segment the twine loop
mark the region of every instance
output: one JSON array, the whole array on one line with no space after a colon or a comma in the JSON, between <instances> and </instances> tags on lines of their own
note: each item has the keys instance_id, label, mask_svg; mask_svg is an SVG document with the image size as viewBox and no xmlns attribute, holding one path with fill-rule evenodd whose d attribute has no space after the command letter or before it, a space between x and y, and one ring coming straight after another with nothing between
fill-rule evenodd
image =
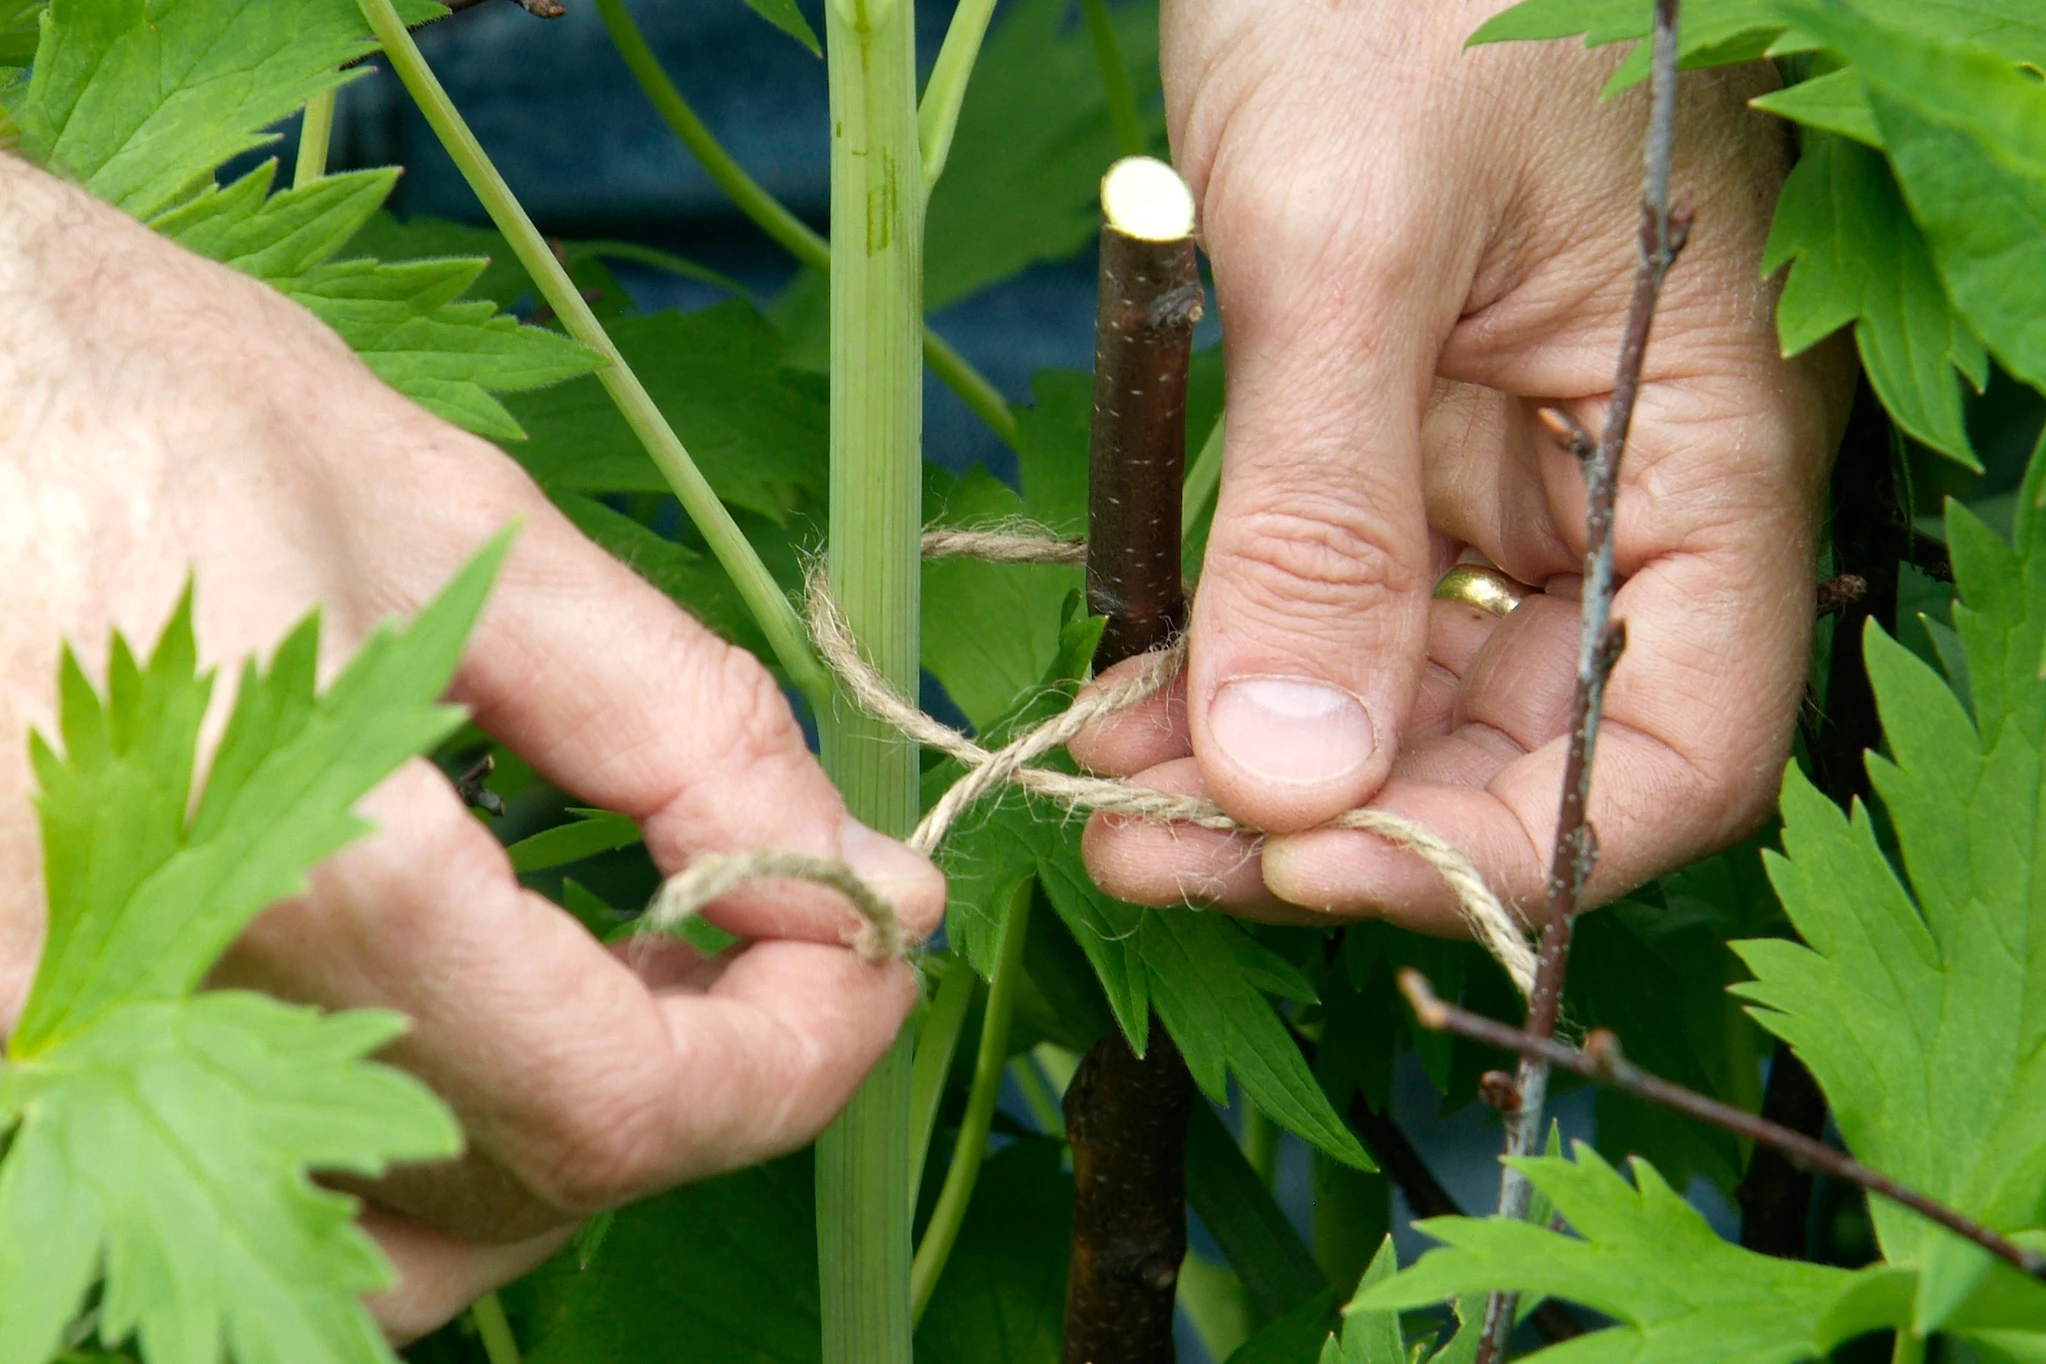
<instances>
[{"instance_id":1,"label":"twine loop","mask_svg":"<svg viewBox=\"0 0 2046 1364\"><path fill-rule=\"evenodd\" d=\"M1181 672L1185 661L1184 636L1148 655L1125 677L1081 694L1071 706L992 750L913 705L865 659L818 566L806 582L805 613L814 644L849 699L864 713L924 747L944 753L967 769L925 815L906 842L929 856L966 809L987 793L1011 786L1072 811L1098 810L1153 822L1175 823L1259 837L1262 831L1240 824L1206 798L1153 791L1118 780L1049 770L1032 764L1097 722L1161 694ZM901 959L911 948L891 905L842 862L787 851L765 850L700 857L661 887L646 917L649 929L670 930L743 881L775 877L800 878L841 892L864 920L852 946L870 960ZM1470 860L1448 840L1419 822L1384 811L1359 807L1318 827L1364 831L1410 851L1441 875L1473 935L1501 965L1524 996L1532 989L1537 958L1521 925L1494 895ZM1030 528L1003 527L983 530L937 529L924 534L924 557L965 557L1005 563L1083 563L1085 546Z\"/></svg>"}]
</instances>

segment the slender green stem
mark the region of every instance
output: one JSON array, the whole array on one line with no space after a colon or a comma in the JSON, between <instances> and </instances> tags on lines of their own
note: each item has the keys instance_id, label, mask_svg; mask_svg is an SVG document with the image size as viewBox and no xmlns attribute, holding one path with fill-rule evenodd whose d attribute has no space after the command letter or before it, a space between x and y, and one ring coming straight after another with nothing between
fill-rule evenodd
<instances>
[{"instance_id":1,"label":"slender green stem","mask_svg":"<svg viewBox=\"0 0 2046 1364\"><path fill-rule=\"evenodd\" d=\"M1276 1171L1278 1130L1275 1124L1254 1104L1245 1099L1241 1120L1239 1143L1246 1160L1264 1185L1268 1188L1273 1186Z\"/></svg>"},{"instance_id":2,"label":"slender green stem","mask_svg":"<svg viewBox=\"0 0 2046 1364\"><path fill-rule=\"evenodd\" d=\"M981 1168L1008 1056L1008 1046L1030 910L1027 884L1010 911L986 1008L972 1083L947 1178L917 1250L911 1276L913 1317L920 1320L958 1236Z\"/></svg>"},{"instance_id":3,"label":"slender green stem","mask_svg":"<svg viewBox=\"0 0 2046 1364\"><path fill-rule=\"evenodd\" d=\"M815 657L797 613L602 326L439 83L390 0L358 0L361 7L402 83L548 304L571 336L603 357L608 364L597 375L755 617L790 681L820 705L828 698L826 674Z\"/></svg>"},{"instance_id":4,"label":"slender green stem","mask_svg":"<svg viewBox=\"0 0 2046 1364\"><path fill-rule=\"evenodd\" d=\"M1052 1091L1042 1071L1031 1056L1018 1056L1011 1061L1008 1069L1038 1130L1048 1135L1063 1134L1063 1120L1058 1098Z\"/></svg>"},{"instance_id":5,"label":"slender green stem","mask_svg":"<svg viewBox=\"0 0 2046 1364\"><path fill-rule=\"evenodd\" d=\"M338 88L330 88L309 99L303 112L293 183L294 188L305 186L322 177L326 173L337 100Z\"/></svg>"},{"instance_id":6,"label":"slender green stem","mask_svg":"<svg viewBox=\"0 0 2046 1364\"><path fill-rule=\"evenodd\" d=\"M1110 117L1120 154L1124 156L1144 155L1148 150L1148 141L1136 105L1134 89L1121 56L1105 0L1081 0L1081 7L1100 69Z\"/></svg>"},{"instance_id":7,"label":"slender green stem","mask_svg":"<svg viewBox=\"0 0 2046 1364\"><path fill-rule=\"evenodd\" d=\"M961 953L944 964L936 993L919 1018L911 1081L911 1191L919 1190L952 1061L979 980L970 962Z\"/></svg>"},{"instance_id":8,"label":"slender green stem","mask_svg":"<svg viewBox=\"0 0 2046 1364\"><path fill-rule=\"evenodd\" d=\"M471 1305L470 1313L472 1321L490 1364L521 1364L522 1356L501 1302L496 1293L488 1293Z\"/></svg>"},{"instance_id":9,"label":"slender green stem","mask_svg":"<svg viewBox=\"0 0 2046 1364\"><path fill-rule=\"evenodd\" d=\"M827 0L825 15L831 132L830 324L831 480L828 556L830 589L868 660L905 695L917 694L921 507L922 322L921 317L923 209L915 114L914 14L912 0ZM823 1364L911 1364L910 1038L907 1031L817 1145L816 1170ZM916 748L899 733L844 704L820 711L822 756L852 814L885 833L905 835L915 822L919 792Z\"/></svg>"},{"instance_id":10,"label":"slender green stem","mask_svg":"<svg viewBox=\"0 0 2046 1364\"><path fill-rule=\"evenodd\" d=\"M1927 1340L1915 1334L1907 1327L1899 1327L1895 1332L1891 1359L1893 1364L1923 1364L1927 1356Z\"/></svg>"},{"instance_id":11,"label":"slender green stem","mask_svg":"<svg viewBox=\"0 0 2046 1364\"><path fill-rule=\"evenodd\" d=\"M924 189L926 193L942 177L964 97L994 10L995 0L962 0L956 8L928 80L918 113Z\"/></svg>"},{"instance_id":12,"label":"slender green stem","mask_svg":"<svg viewBox=\"0 0 2046 1364\"><path fill-rule=\"evenodd\" d=\"M720 144L662 68L650 45L620 0L595 0L595 8L622 59L665 123L738 209L807 268L823 273L829 270L829 248L825 241L752 178Z\"/></svg>"},{"instance_id":13,"label":"slender green stem","mask_svg":"<svg viewBox=\"0 0 2046 1364\"><path fill-rule=\"evenodd\" d=\"M1001 393L962 356L926 325L923 335L923 353L932 373L953 390L982 421L1010 447L1020 449L1020 432L1015 415Z\"/></svg>"},{"instance_id":14,"label":"slender green stem","mask_svg":"<svg viewBox=\"0 0 2046 1364\"><path fill-rule=\"evenodd\" d=\"M725 150L662 68L650 45L620 0L595 0L598 13L622 59L663 121L737 209L807 269L826 276L830 269L830 243L772 196ZM996 388L927 326L923 332L924 355L930 367L1005 443L1015 448L1021 440L1014 414Z\"/></svg>"},{"instance_id":15,"label":"slender green stem","mask_svg":"<svg viewBox=\"0 0 2046 1364\"><path fill-rule=\"evenodd\" d=\"M610 239L577 241L568 249L571 261L590 258L625 261L691 279L736 296L750 298L753 294L745 285L717 271L677 254L634 242Z\"/></svg>"},{"instance_id":16,"label":"slender green stem","mask_svg":"<svg viewBox=\"0 0 2046 1364\"><path fill-rule=\"evenodd\" d=\"M1224 438L1224 420L1227 413L1218 413L1213 425L1184 477L1182 500L1182 538L1189 541L1194 538L1202 520L1210 510L1219 486Z\"/></svg>"}]
</instances>

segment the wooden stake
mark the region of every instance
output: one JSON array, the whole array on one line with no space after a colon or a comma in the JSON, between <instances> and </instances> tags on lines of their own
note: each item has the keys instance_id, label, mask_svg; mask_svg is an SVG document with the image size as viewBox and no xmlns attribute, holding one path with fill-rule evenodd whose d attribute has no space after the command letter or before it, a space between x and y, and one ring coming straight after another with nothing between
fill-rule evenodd
<instances>
[{"instance_id":1,"label":"wooden stake","mask_svg":"<svg viewBox=\"0 0 2046 1364\"><path fill-rule=\"evenodd\" d=\"M1160 161L1140 157L1121 160L1105 176L1090 476L1087 590L1090 610L1109 619L1094 660L1097 670L1163 645L1182 627L1185 605L1180 576L1181 490L1184 462L1186 389L1193 326L1201 311L1201 291L1194 258L1192 196L1177 175ZM1089 1050L1067 1091L1064 1108L1075 1167L1075 1206L1062 1357L1065 1364L1170 1364L1177 1276L1186 1248L1184 1150L1194 1088L1181 1056L1154 1016L1144 1056L1137 1057L1113 1028Z\"/></svg>"}]
</instances>

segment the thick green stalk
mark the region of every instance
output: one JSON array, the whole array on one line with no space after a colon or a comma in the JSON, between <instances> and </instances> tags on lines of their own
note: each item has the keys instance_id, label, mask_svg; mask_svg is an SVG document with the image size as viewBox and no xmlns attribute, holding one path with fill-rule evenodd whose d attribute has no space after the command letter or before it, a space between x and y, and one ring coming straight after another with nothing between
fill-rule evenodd
<instances>
[{"instance_id":1,"label":"thick green stalk","mask_svg":"<svg viewBox=\"0 0 2046 1364\"><path fill-rule=\"evenodd\" d=\"M943 173L969 81L994 10L995 0L962 0L956 8L928 80L918 112L924 186L927 193Z\"/></svg>"},{"instance_id":2,"label":"thick green stalk","mask_svg":"<svg viewBox=\"0 0 2046 1364\"><path fill-rule=\"evenodd\" d=\"M471 1306L471 1319L490 1364L521 1364L522 1356L502 1304L495 1293L488 1293Z\"/></svg>"},{"instance_id":3,"label":"thick green stalk","mask_svg":"<svg viewBox=\"0 0 2046 1364\"><path fill-rule=\"evenodd\" d=\"M1100 69L1110 117L1120 155L1127 157L1147 154L1149 145L1136 105L1134 89L1121 56L1105 0L1081 0L1081 7Z\"/></svg>"},{"instance_id":4,"label":"thick green stalk","mask_svg":"<svg viewBox=\"0 0 2046 1364\"><path fill-rule=\"evenodd\" d=\"M869 661L906 696L917 694L921 507L922 322L921 313L923 207L915 112L916 78L912 0L828 0L825 11L831 129L830 393L831 413L830 589ZM910 1049L907 1031L817 1145L817 1223L824 1364L910 1364ZM905 835L916 820L919 793L916 749L904 736L843 703L821 712L822 756L853 814L886 834Z\"/></svg>"},{"instance_id":5,"label":"thick green stalk","mask_svg":"<svg viewBox=\"0 0 2046 1364\"><path fill-rule=\"evenodd\" d=\"M360 6L402 83L569 335L602 356L608 364L597 375L755 617L790 681L819 705L828 697L826 676L809 645L807 634L797 613L596 318L589 305L502 178L436 78L389 0L359 0Z\"/></svg>"},{"instance_id":6,"label":"thick green stalk","mask_svg":"<svg viewBox=\"0 0 2046 1364\"><path fill-rule=\"evenodd\" d=\"M597 11L622 59L657 113L712 180L747 218L806 268L824 276L830 272L830 244L770 194L724 149L664 70L652 48L620 0L595 0ZM924 356L930 367L1005 443L1017 448L1020 438L1015 416L998 390L951 347L927 327L923 329Z\"/></svg>"},{"instance_id":7,"label":"thick green stalk","mask_svg":"<svg viewBox=\"0 0 2046 1364\"><path fill-rule=\"evenodd\" d=\"M1030 909L1030 888L1028 882L1011 908L986 1008L972 1083L946 1180L916 1253L911 1274L913 1319L920 1320L958 1236L981 1168L1008 1057L1008 1045Z\"/></svg>"},{"instance_id":8,"label":"thick green stalk","mask_svg":"<svg viewBox=\"0 0 2046 1364\"><path fill-rule=\"evenodd\" d=\"M303 187L324 176L328 161L338 88L331 88L310 98L304 109L294 172L293 187Z\"/></svg>"}]
</instances>

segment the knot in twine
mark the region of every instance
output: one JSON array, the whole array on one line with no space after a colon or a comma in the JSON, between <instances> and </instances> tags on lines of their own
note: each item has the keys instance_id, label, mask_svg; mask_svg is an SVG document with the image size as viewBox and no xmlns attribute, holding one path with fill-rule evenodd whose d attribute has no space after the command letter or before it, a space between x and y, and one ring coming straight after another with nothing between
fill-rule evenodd
<instances>
[{"instance_id":1,"label":"knot in twine","mask_svg":"<svg viewBox=\"0 0 2046 1364\"><path fill-rule=\"evenodd\" d=\"M1048 770L1031 764L1099 721L1160 694L1180 674L1187 656L1184 635L1148 655L1128 676L1080 695L1070 707L991 750L912 705L860 652L847 620L831 597L820 565L806 581L805 615L814 644L846 694L861 711L923 746L940 751L967 769L922 818L907 844L930 856L966 809L988 792L1011 786L1072 811L1099 810L1122 816L1260 837L1262 831L1236 821L1208 799L1139 788L1124 781ZM788 851L766 850L701 857L662 886L643 920L650 931L668 931L701 911L709 902L746 881L782 877L809 881L843 893L864 921L852 944L867 960L901 960L912 948L890 903L841 861ZM1474 936L1500 964L1524 996L1532 990L1537 959L1523 930L1459 849L1423 824L1388 812L1359 807L1317 827L1365 831L1412 852L1442 876ZM935 529L923 535L924 558L963 557L1006 563L1084 563L1085 546L1025 526L984 530Z\"/></svg>"}]
</instances>

